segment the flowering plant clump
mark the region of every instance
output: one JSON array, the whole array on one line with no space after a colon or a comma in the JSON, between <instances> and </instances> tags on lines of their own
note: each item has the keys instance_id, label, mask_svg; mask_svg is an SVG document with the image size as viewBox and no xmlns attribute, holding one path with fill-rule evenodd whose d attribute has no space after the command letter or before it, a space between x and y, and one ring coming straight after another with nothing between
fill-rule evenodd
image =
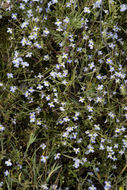
<instances>
[{"instance_id":1,"label":"flowering plant clump","mask_svg":"<svg viewBox=\"0 0 127 190\"><path fill-rule=\"evenodd\" d=\"M0 143L1 150L0 157L0 189L19 190L23 189L32 190L46 190L50 189L59 190L84 190L111 190L127 187L127 178L126 174L127 164L127 68L126 61L127 45L126 36L127 32L126 25L127 4L122 1L108 0L110 1L98 0L89 1L71 0L64 1L62 0L3 0L0 6L1 10L0 23L1 27L0 48Z\"/></svg>"}]
</instances>

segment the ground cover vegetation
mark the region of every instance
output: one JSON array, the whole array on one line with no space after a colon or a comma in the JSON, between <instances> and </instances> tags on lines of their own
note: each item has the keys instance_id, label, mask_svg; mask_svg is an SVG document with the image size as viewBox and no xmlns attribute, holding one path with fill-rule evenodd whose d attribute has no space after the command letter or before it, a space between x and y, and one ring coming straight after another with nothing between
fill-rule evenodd
<instances>
[{"instance_id":1,"label":"ground cover vegetation","mask_svg":"<svg viewBox=\"0 0 127 190\"><path fill-rule=\"evenodd\" d=\"M15 0L8 0L0 2L0 190L106 190L120 190L127 189L127 79L127 43L126 39L127 29L127 3L123 0Z\"/></svg>"}]
</instances>

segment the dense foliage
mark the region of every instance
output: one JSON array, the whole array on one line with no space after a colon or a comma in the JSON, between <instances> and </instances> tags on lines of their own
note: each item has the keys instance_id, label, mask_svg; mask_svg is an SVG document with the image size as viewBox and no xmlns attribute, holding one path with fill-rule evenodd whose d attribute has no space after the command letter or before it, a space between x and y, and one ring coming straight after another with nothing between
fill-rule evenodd
<instances>
[{"instance_id":1,"label":"dense foliage","mask_svg":"<svg viewBox=\"0 0 127 190\"><path fill-rule=\"evenodd\" d=\"M127 51L127 43L126 39L127 29L127 4L121 0L50 0L8 0L1 2L0 17L0 150L0 189L3 190L75 190L116 190L123 187L127 188L127 78L127 59L126 55Z\"/></svg>"}]
</instances>

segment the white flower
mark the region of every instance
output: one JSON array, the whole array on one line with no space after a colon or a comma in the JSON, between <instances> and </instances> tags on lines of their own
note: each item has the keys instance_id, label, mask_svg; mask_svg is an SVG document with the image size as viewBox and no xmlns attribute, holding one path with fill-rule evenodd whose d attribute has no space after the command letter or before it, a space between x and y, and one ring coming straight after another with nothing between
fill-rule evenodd
<instances>
[{"instance_id":1,"label":"white flower","mask_svg":"<svg viewBox=\"0 0 127 190\"><path fill-rule=\"evenodd\" d=\"M21 41L22 46L25 46L27 43L27 41L25 37L23 37L23 39Z\"/></svg>"},{"instance_id":2,"label":"white flower","mask_svg":"<svg viewBox=\"0 0 127 190\"><path fill-rule=\"evenodd\" d=\"M104 145L100 144L100 148L98 149L103 150L105 149Z\"/></svg>"},{"instance_id":3,"label":"white flower","mask_svg":"<svg viewBox=\"0 0 127 190\"><path fill-rule=\"evenodd\" d=\"M109 181L105 181L105 188L104 186L105 190L109 190L111 187L111 182Z\"/></svg>"},{"instance_id":4,"label":"white flower","mask_svg":"<svg viewBox=\"0 0 127 190\"><path fill-rule=\"evenodd\" d=\"M87 108L89 112L93 112L93 107L92 107L88 105Z\"/></svg>"},{"instance_id":5,"label":"white flower","mask_svg":"<svg viewBox=\"0 0 127 190\"><path fill-rule=\"evenodd\" d=\"M94 124L95 131L96 130L100 130L100 125L98 124L99 125Z\"/></svg>"},{"instance_id":6,"label":"white flower","mask_svg":"<svg viewBox=\"0 0 127 190\"><path fill-rule=\"evenodd\" d=\"M43 142L40 146L43 150L47 147L46 146Z\"/></svg>"},{"instance_id":7,"label":"white flower","mask_svg":"<svg viewBox=\"0 0 127 190\"><path fill-rule=\"evenodd\" d=\"M29 23L27 22L29 21L26 21L22 23L21 26L22 29L27 27Z\"/></svg>"},{"instance_id":8,"label":"white flower","mask_svg":"<svg viewBox=\"0 0 127 190\"><path fill-rule=\"evenodd\" d=\"M103 85L98 85L97 90L102 90L103 89Z\"/></svg>"},{"instance_id":9,"label":"white flower","mask_svg":"<svg viewBox=\"0 0 127 190\"><path fill-rule=\"evenodd\" d=\"M7 31L8 33L12 34L12 28L8 28Z\"/></svg>"},{"instance_id":10,"label":"white flower","mask_svg":"<svg viewBox=\"0 0 127 190\"><path fill-rule=\"evenodd\" d=\"M28 52L25 57L32 57L32 52Z\"/></svg>"},{"instance_id":11,"label":"white flower","mask_svg":"<svg viewBox=\"0 0 127 190\"><path fill-rule=\"evenodd\" d=\"M68 54L67 53L63 53L62 59L63 58L67 58Z\"/></svg>"},{"instance_id":12,"label":"white flower","mask_svg":"<svg viewBox=\"0 0 127 190\"><path fill-rule=\"evenodd\" d=\"M80 164L81 163L79 159L76 158L72 160L74 160L76 162L72 165L76 168L78 168Z\"/></svg>"},{"instance_id":13,"label":"white flower","mask_svg":"<svg viewBox=\"0 0 127 190\"><path fill-rule=\"evenodd\" d=\"M44 36L47 36L49 33L48 29L46 27L44 31L43 29L43 32Z\"/></svg>"},{"instance_id":14,"label":"white flower","mask_svg":"<svg viewBox=\"0 0 127 190\"><path fill-rule=\"evenodd\" d=\"M74 150L76 154L80 152L80 148L74 148Z\"/></svg>"},{"instance_id":15,"label":"white flower","mask_svg":"<svg viewBox=\"0 0 127 190\"><path fill-rule=\"evenodd\" d=\"M69 18L67 16L63 21L63 22L68 23L69 23Z\"/></svg>"},{"instance_id":16,"label":"white flower","mask_svg":"<svg viewBox=\"0 0 127 190\"><path fill-rule=\"evenodd\" d=\"M52 103L54 102L51 102L47 104L51 107L55 107L56 106Z\"/></svg>"},{"instance_id":17,"label":"white flower","mask_svg":"<svg viewBox=\"0 0 127 190\"><path fill-rule=\"evenodd\" d=\"M43 76L40 72L37 77L41 79Z\"/></svg>"},{"instance_id":18,"label":"white flower","mask_svg":"<svg viewBox=\"0 0 127 190\"><path fill-rule=\"evenodd\" d=\"M11 73L7 73L7 77L9 78L13 78L13 74Z\"/></svg>"},{"instance_id":19,"label":"white flower","mask_svg":"<svg viewBox=\"0 0 127 190\"><path fill-rule=\"evenodd\" d=\"M60 153L55 154L54 160L55 158L55 160L60 158Z\"/></svg>"},{"instance_id":20,"label":"white flower","mask_svg":"<svg viewBox=\"0 0 127 190\"><path fill-rule=\"evenodd\" d=\"M84 13L90 13L90 9L87 7L84 8Z\"/></svg>"},{"instance_id":21,"label":"white flower","mask_svg":"<svg viewBox=\"0 0 127 190\"><path fill-rule=\"evenodd\" d=\"M9 172L7 169L4 173L6 177L7 175L8 177Z\"/></svg>"},{"instance_id":22,"label":"white flower","mask_svg":"<svg viewBox=\"0 0 127 190\"><path fill-rule=\"evenodd\" d=\"M107 60L106 58L106 63L112 64L113 63L111 59L109 57Z\"/></svg>"},{"instance_id":23,"label":"white flower","mask_svg":"<svg viewBox=\"0 0 127 190\"><path fill-rule=\"evenodd\" d=\"M44 56L44 60L47 61L49 60L49 55L48 54Z\"/></svg>"},{"instance_id":24,"label":"white flower","mask_svg":"<svg viewBox=\"0 0 127 190\"><path fill-rule=\"evenodd\" d=\"M101 102L103 101L102 97L97 97L96 99L96 103Z\"/></svg>"},{"instance_id":25,"label":"white flower","mask_svg":"<svg viewBox=\"0 0 127 190\"><path fill-rule=\"evenodd\" d=\"M25 97L27 97L31 94L27 91L24 93Z\"/></svg>"},{"instance_id":26,"label":"white flower","mask_svg":"<svg viewBox=\"0 0 127 190\"><path fill-rule=\"evenodd\" d=\"M23 2L27 3L29 1L27 0L23 0Z\"/></svg>"},{"instance_id":27,"label":"white flower","mask_svg":"<svg viewBox=\"0 0 127 190\"><path fill-rule=\"evenodd\" d=\"M14 93L17 88L16 86L11 86L10 89L10 91Z\"/></svg>"},{"instance_id":28,"label":"white flower","mask_svg":"<svg viewBox=\"0 0 127 190\"><path fill-rule=\"evenodd\" d=\"M50 95L46 96L46 99L47 101L50 100Z\"/></svg>"},{"instance_id":29,"label":"white flower","mask_svg":"<svg viewBox=\"0 0 127 190\"><path fill-rule=\"evenodd\" d=\"M25 9L25 5L22 3L21 2L19 8L23 10Z\"/></svg>"},{"instance_id":30,"label":"white flower","mask_svg":"<svg viewBox=\"0 0 127 190\"><path fill-rule=\"evenodd\" d=\"M56 20L55 25L57 25L58 27L62 24L61 20L60 22L58 18L57 21Z\"/></svg>"},{"instance_id":31,"label":"white flower","mask_svg":"<svg viewBox=\"0 0 127 190\"><path fill-rule=\"evenodd\" d=\"M8 166L12 166L11 159L8 159L8 161L5 161L5 164Z\"/></svg>"},{"instance_id":32,"label":"white flower","mask_svg":"<svg viewBox=\"0 0 127 190\"><path fill-rule=\"evenodd\" d=\"M91 69L95 67L94 62L92 62L89 64L88 65L90 68Z\"/></svg>"},{"instance_id":33,"label":"white flower","mask_svg":"<svg viewBox=\"0 0 127 190\"><path fill-rule=\"evenodd\" d=\"M69 133L70 132L64 132L62 136L66 138L68 137ZM64 122L60 121L62 125L62 123Z\"/></svg>"},{"instance_id":34,"label":"white flower","mask_svg":"<svg viewBox=\"0 0 127 190\"><path fill-rule=\"evenodd\" d=\"M44 86L48 86L47 87L49 86L49 82L48 81L44 81Z\"/></svg>"},{"instance_id":35,"label":"white flower","mask_svg":"<svg viewBox=\"0 0 127 190\"><path fill-rule=\"evenodd\" d=\"M83 103L85 99L81 97L80 96L79 102Z\"/></svg>"},{"instance_id":36,"label":"white flower","mask_svg":"<svg viewBox=\"0 0 127 190\"><path fill-rule=\"evenodd\" d=\"M101 4L102 4L102 0L100 0L96 1L93 5L93 8L100 8Z\"/></svg>"},{"instance_id":37,"label":"white flower","mask_svg":"<svg viewBox=\"0 0 127 190\"><path fill-rule=\"evenodd\" d=\"M3 83L0 82L0 86L3 86Z\"/></svg>"},{"instance_id":38,"label":"white flower","mask_svg":"<svg viewBox=\"0 0 127 190\"><path fill-rule=\"evenodd\" d=\"M43 188L43 190L48 190L49 188L48 189L47 184L43 184L42 186L41 184L41 188Z\"/></svg>"},{"instance_id":39,"label":"white flower","mask_svg":"<svg viewBox=\"0 0 127 190\"><path fill-rule=\"evenodd\" d=\"M114 119L115 115L114 113L110 112L108 115L113 119Z\"/></svg>"},{"instance_id":40,"label":"white flower","mask_svg":"<svg viewBox=\"0 0 127 190\"><path fill-rule=\"evenodd\" d=\"M97 190L97 189L93 184L90 188L89 186L89 190Z\"/></svg>"},{"instance_id":41,"label":"white flower","mask_svg":"<svg viewBox=\"0 0 127 190\"><path fill-rule=\"evenodd\" d=\"M32 93L34 92L34 89L31 87L30 86L29 92Z\"/></svg>"},{"instance_id":42,"label":"white flower","mask_svg":"<svg viewBox=\"0 0 127 190\"><path fill-rule=\"evenodd\" d=\"M25 62L21 62L22 67L24 68L29 66L29 63Z\"/></svg>"},{"instance_id":43,"label":"white flower","mask_svg":"<svg viewBox=\"0 0 127 190\"><path fill-rule=\"evenodd\" d=\"M87 152L91 153L92 152L93 154L94 150L94 146L93 148L91 145L89 145L86 147L90 150Z\"/></svg>"},{"instance_id":44,"label":"white flower","mask_svg":"<svg viewBox=\"0 0 127 190\"><path fill-rule=\"evenodd\" d=\"M1 132L5 130L5 126L4 128L3 125L0 124L0 130Z\"/></svg>"},{"instance_id":45,"label":"white flower","mask_svg":"<svg viewBox=\"0 0 127 190\"><path fill-rule=\"evenodd\" d=\"M63 79L62 84L66 85L68 83L65 79L64 81Z\"/></svg>"},{"instance_id":46,"label":"white flower","mask_svg":"<svg viewBox=\"0 0 127 190\"><path fill-rule=\"evenodd\" d=\"M120 12L123 12L127 10L127 4L124 4L120 5Z\"/></svg>"},{"instance_id":47,"label":"white flower","mask_svg":"<svg viewBox=\"0 0 127 190\"><path fill-rule=\"evenodd\" d=\"M38 84L37 89L41 90L43 87L41 84Z\"/></svg>"},{"instance_id":48,"label":"white flower","mask_svg":"<svg viewBox=\"0 0 127 190\"><path fill-rule=\"evenodd\" d=\"M30 119L30 123L31 123L35 122L35 118L34 117Z\"/></svg>"},{"instance_id":49,"label":"white flower","mask_svg":"<svg viewBox=\"0 0 127 190\"><path fill-rule=\"evenodd\" d=\"M42 154L41 158L41 162L46 163L46 162L48 158L48 156L43 156Z\"/></svg>"},{"instance_id":50,"label":"white flower","mask_svg":"<svg viewBox=\"0 0 127 190\"><path fill-rule=\"evenodd\" d=\"M12 17L15 21L17 18L17 14L15 13L16 14L12 13Z\"/></svg>"},{"instance_id":51,"label":"white flower","mask_svg":"<svg viewBox=\"0 0 127 190\"><path fill-rule=\"evenodd\" d=\"M58 3L58 0L52 0L52 2L53 4Z\"/></svg>"},{"instance_id":52,"label":"white flower","mask_svg":"<svg viewBox=\"0 0 127 190\"><path fill-rule=\"evenodd\" d=\"M3 182L1 180L0 185L1 188L3 186Z\"/></svg>"},{"instance_id":53,"label":"white flower","mask_svg":"<svg viewBox=\"0 0 127 190\"><path fill-rule=\"evenodd\" d=\"M119 152L122 156L125 152L123 150L120 150Z\"/></svg>"}]
</instances>

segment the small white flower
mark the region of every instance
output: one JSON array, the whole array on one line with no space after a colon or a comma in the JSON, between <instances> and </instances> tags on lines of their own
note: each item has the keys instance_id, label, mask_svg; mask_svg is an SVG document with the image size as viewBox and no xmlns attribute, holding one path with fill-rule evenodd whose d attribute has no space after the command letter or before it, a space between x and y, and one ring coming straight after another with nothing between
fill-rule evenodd
<instances>
[{"instance_id":1,"label":"small white flower","mask_svg":"<svg viewBox=\"0 0 127 190\"><path fill-rule=\"evenodd\" d=\"M74 160L76 162L72 165L76 168L78 168L81 162L79 159L76 158L72 160Z\"/></svg>"},{"instance_id":2,"label":"small white flower","mask_svg":"<svg viewBox=\"0 0 127 190\"><path fill-rule=\"evenodd\" d=\"M46 27L44 31L43 29L43 32L44 36L47 36L49 33L48 29Z\"/></svg>"},{"instance_id":3,"label":"small white flower","mask_svg":"<svg viewBox=\"0 0 127 190\"><path fill-rule=\"evenodd\" d=\"M52 2L53 4L58 3L58 0L52 0Z\"/></svg>"},{"instance_id":4,"label":"small white flower","mask_svg":"<svg viewBox=\"0 0 127 190\"><path fill-rule=\"evenodd\" d=\"M84 8L84 13L90 13L90 9L87 7Z\"/></svg>"},{"instance_id":5,"label":"small white flower","mask_svg":"<svg viewBox=\"0 0 127 190\"><path fill-rule=\"evenodd\" d=\"M88 105L87 108L89 112L93 112L93 107L92 107Z\"/></svg>"},{"instance_id":6,"label":"small white flower","mask_svg":"<svg viewBox=\"0 0 127 190\"><path fill-rule=\"evenodd\" d=\"M56 22L55 21L55 26L56 24L59 28L62 23L61 20L60 22L58 18Z\"/></svg>"},{"instance_id":7,"label":"small white flower","mask_svg":"<svg viewBox=\"0 0 127 190\"><path fill-rule=\"evenodd\" d=\"M69 23L69 18L67 16L63 21L63 22L68 23Z\"/></svg>"},{"instance_id":8,"label":"small white flower","mask_svg":"<svg viewBox=\"0 0 127 190\"><path fill-rule=\"evenodd\" d=\"M16 86L10 86L10 90L13 94L17 88Z\"/></svg>"},{"instance_id":9,"label":"small white flower","mask_svg":"<svg viewBox=\"0 0 127 190\"><path fill-rule=\"evenodd\" d=\"M103 89L103 85L98 85L97 90L102 90Z\"/></svg>"},{"instance_id":10,"label":"small white flower","mask_svg":"<svg viewBox=\"0 0 127 190\"><path fill-rule=\"evenodd\" d=\"M12 28L8 28L7 31L8 33L12 34Z\"/></svg>"},{"instance_id":11,"label":"small white flower","mask_svg":"<svg viewBox=\"0 0 127 190\"><path fill-rule=\"evenodd\" d=\"M46 96L46 99L47 101L50 100L50 95Z\"/></svg>"},{"instance_id":12,"label":"small white flower","mask_svg":"<svg viewBox=\"0 0 127 190\"><path fill-rule=\"evenodd\" d=\"M81 97L80 96L79 102L83 103L85 99Z\"/></svg>"},{"instance_id":13,"label":"small white flower","mask_svg":"<svg viewBox=\"0 0 127 190\"><path fill-rule=\"evenodd\" d=\"M100 130L100 125L99 124L97 125L95 124L94 126L95 130Z\"/></svg>"},{"instance_id":14,"label":"small white flower","mask_svg":"<svg viewBox=\"0 0 127 190\"><path fill-rule=\"evenodd\" d=\"M115 115L114 113L110 112L108 115L113 119L114 119Z\"/></svg>"},{"instance_id":15,"label":"small white flower","mask_svg":"<svg viewBox=\"0 0 127 190\"><path fill-rule=\"evenodd\" d=\"M9 171L7 170L4 172L5 176L8 176L9 175Z\"/></svg>"},{"instance_id":16,"label":"small white flower","mask_svg":"<svg viewBox=\"0 0 127 190\"><path fill-rule=\"evenodd\" d=\"M34 89L31 87L30 86L29 92L32 93L34 92Z\"/></svg>"},{"instance_id":17,"label":"small white flower","mask_svg":"<svg viewBox=\"0 0 127 190\"><path fill-rule=\"evenodd\" d=\"M49 60L49 55L48 54L44 56L44 60L47 61Z\"/></svg>"},{"instance_id":18,"label":"small white flower","mask_svg":"<svg viewBox=\"0 0 127 190\"><path fill-rule=\"evenodd\" d=\"M17 14L15 13L16 14L12 13L12 17L15 21L17 18Z\"/></svg>"},{"instance_id":19,"label":"small white flower","mask_svg":"<svg viewBox=\"0 0 127 190\"><path fill-rule=\"evenodd\" d=\"M1 180L0 185L1 188L3 186L3 182Z\"/></svg>"},{"instance_id":20,"label":"small white flower","mask_svg":"<svg viewBox=\"0 0 127 190\"><path fill-rule=\"evenodd\" d=\"M127 10L127 4L124 4L120 5L120 12L123 12Z\"/></svg>"},{"instance_id":21,"label":"small white flower","mask_svg":"<svg viewBox=\"0 0 127 190\"><path fill-rule=\"evenodd\" d=\"M67 53L63 53L62 58L67 58L68 54Z\"/></svg>"},{"instance_id":22,"label":"small white flower","mask_svg":"<svg viewBox=\"0 0 127 190\"><path fill-rule=\"evenodd\" d=\"M87 152L92 153L94 152L94 147L93 147L90 145L86 146L88 147L89 151Z\"/></svg>"},{"instance_id":23,"label":"small white flower","mask_svg":"<svg viewBox=\"0 0 127 190\"><path fill-rule=\"evenodd\" d=\"M25 97L27 97L31 94L27 91L24 93Z\"/></svg>"},{"instance_id":24,"label":"small white flower","mask_svg":"<svg viewBox=\"0 0 127 190\"><path fill-rule=\"evenodd\" d=\"M41 188L44 190L48 190L49 188L48 189L47 184L43 184L42 186L41 184Z\"/></svg>"},{"instance_id":25,"label":"small white flower","mask_svg":"<svg viewBox=\"0 0 127 190\"><path fill-rule=\"evenodd\" d=\"M89 190L97 190L97 189L93 184L90 188L89 186Z\"/></svg>"},{"instance_id":26,"label":"small white flower","mask_svg":"<svg viewBox=\"0 0 127 190\"><path fill-rule=\"evenodd\" d=\"M44 86L48 86L47 87L49 86L49 82L48 81L44 81Z\"/></svg>"},{"instance_id":27,"label":"small white flower","mask_svg":"<svg viewBox=\"0 0 127 190\"><path fill-rule=\"evenodd\" d=\"M32 57L32 52L28 52L25 57Z\"/></svg>"},{"instance_id":28,"label":"small white flower","mask_svg":"<svg viewBox=\"0 0 127 190\"><path fill-rule=\"evenodd\" d=\"M25 46L27 43L27 41L25 37L23 37L23 39L21 41L22 46Z\"/></svg>"},{"instance_id":29,"label":"small white flower","mask_svg":"<svg viewBox=\"0 0 127 190\"><path fill-rule=\"evenodd\" d=\"M41 84L38 84L37 89L41 90L43 87Z\"/></svg>"},{"instance_id":30,"label":"small white flower","mask_svg":"<svg viewBox=\"0 0 127 190\"><path fill-rule=\"evenodd\" d=\"M22 29L27 27L29 23L26 21L22 23L21 26Z\"/></svg>"},{"instance_id":31,"label":"small white flower","mask_svg":"<svg viewBox=\"0 0 127 190\"><path fill-rule=\"evenodd\" d=\"M47 104L51 107L55 107L56 106L52 103L54 102L51 102Z\"/></svg>"},{"instance_id":32,"label":"small white flower","mask_svg":"<svg viewBox=\"0 0 127 190\"><path fill-rule=\"evenodd\" d=\"M40 146L43 150L47 147L46 146L43 142Z\"/></svg>"},{"instance_id":33,"label":"small white flower","mask_svg":"<svg viewBox=\"0 0 127 190\"><path fill-rule=\"evenodd\" d=\"M66 85L68 83L65 79L64 81L63 79L62 84Z\"/></svg>"},{"instance_id":34,"label":"small white flower","mask_svg":"<svg viewBox=\"0 0 127 190\"><path fill-rule=\"evenodd\" d=\"M46 162L48 158L48 156L43 156L42 154L41 158L41 162L46 163Z\"/></svg>"},{"instance_id":35,"label":"small white flower","mask_svg":"<svg viewBox=\"0 0 127 190\"><path fill-rule=\"evenodd\" d=\"M3 83L0 82L0 87L3 86Z\"/></svg>"},{"instance_id":36,"label":"small white flower","mask_svg":"<svg viewBox=\"0 0 127 190\"><path fill-rule=\"evenodd\" d=\"M8 166L12 166L11 159L8 159L8 161L5 161L5 164Z\"/></svg>"},{"instance_id":37,"label":"small white flower","mask_svg":"<svg viewBox=\"0 0 127 190\"><path fill-rule=\"evenodd\" d=\"M31 123L35 122L35 118L34 117L30 119L30 123Z\"/></svg>"},{"instance_id":38,"label":"small white flower","mask_svg":"<svg viewBox=\"0 0 127 190\"><path fill-rule=\"evenodd\" d=\"M5 129L5 127L2 127L4 126L0 124L0 132L4 131Z\"/></svg>"},{"instance_id":39,"label":"small white flower","mask_svg":"<svg viewBox=\"0 0 127 190\"><path fill-rule=\"evenodd\" d=\"M105 190L109 190L111 187L111 182L109 181L105 181L105 187L104 185Z\"/></svg>"},{"instance_id":40,"label":"small white flower","mask_svg":"<svg viewBox=\"0 0 127 190\"><path fill-rule=\"evenodd\" d=\"M54 160L55 158L55 160L60 158L60 153L55 154Z\"/></svg>"},{"instance_id":41,"label":"small white flower","mask_svg":"<svg viewBox=\"0 0 127 190\"><path fill-rule=\"evenodd\" d=\"M113 62L109 57L107 60L106 58L106 63L111 64L113 64Z\"/></svg>"},{"instance_id":42,"label":"small white flower","mask_svg":"<svg viewBox=\"0 0 127 190\"><path fill-rule=\"evenodd\" d=\"M21 62L21 64L23 68L28 67L29 67L29 63L25 62Z\"/></svg>"},{"instance_id":43,"label":"small white flower","mask_svg":"<svg viewBox=\"0 0 127 190\"><path fill-rule=\"evenodd\" d=\"M13 74L11 73L7 73L7 77L9 78L13 78Z\"/></svg>"}]
</instances>

